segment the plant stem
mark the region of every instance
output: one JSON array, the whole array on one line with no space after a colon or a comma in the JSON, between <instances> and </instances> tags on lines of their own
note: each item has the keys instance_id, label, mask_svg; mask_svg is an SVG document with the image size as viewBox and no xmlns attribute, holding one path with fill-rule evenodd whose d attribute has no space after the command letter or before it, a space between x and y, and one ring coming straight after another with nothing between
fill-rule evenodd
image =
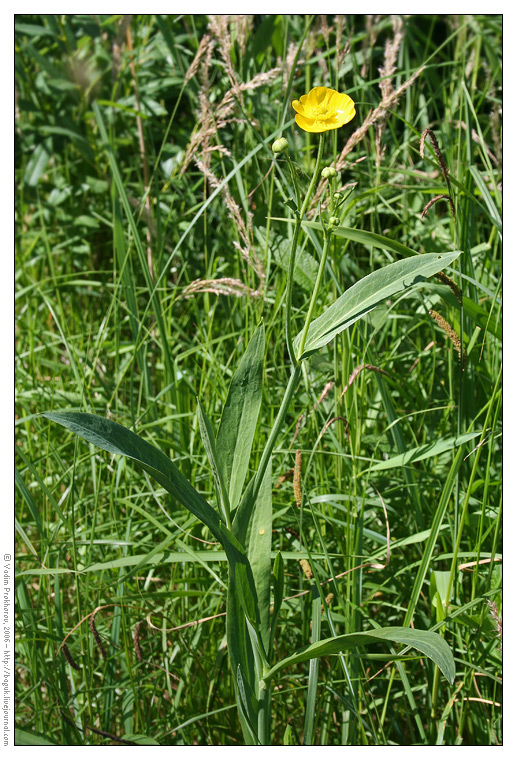
<instances>
[{"instance_id":1,"label":"plant stem","mask_svg":"<svg viewBox=\"0 0 517 760\"><path fill-rule=\"evenodd\" d=\"M259 686L258 699L258 734L259 746L269 746L271 743L271 684L270 683Z\"/></svg>"},{"instance_id":2,"label":"plant stem","mask_svg":"<svg viewBox=\"0 0 517 760\"><path fill-rule=\"evenodd\" d=\"M253 501L257 498L270 456L271 456L275 443L284 421L293 396L301 376L302 367L301 363L294 366L282 400L280 408L260 460L258 469L254 479L253 492Z\"/></svg>"},{"instance_id":3,"label":"plant stem","mask_svg":"<svg viewBox=\"0 0 517 760\"><path fill-rule=\"evenodd\" d=\"M297 363L300 361L303 354L308 331L311 321L322 277L326 262L329 244L331 236L330 232L325 232L324 244L322 254L315 285L313 291L302 334L298 351Z\"/></svg>"},{"instance_id":4,"label":"plant stem","mask_svg":"<svg viewBox=\"0 0 517 760\"><path fill-rule=\"evenodd\" d=\"M320 133L318 152L313 176L305 197L302 207L298 211L295 227L293 235L289 263L287 283L286 304L286 339L290 360L293 365L297 365L299 361L295 360L295 356L292 337L292 293L297 245L299 233L304 215L314 190L319 173L320 168L324 142L324 133ZM298 198L299 195L291 162L290 166L292 173L296 191Z\"/></svg>"}]
</instances>

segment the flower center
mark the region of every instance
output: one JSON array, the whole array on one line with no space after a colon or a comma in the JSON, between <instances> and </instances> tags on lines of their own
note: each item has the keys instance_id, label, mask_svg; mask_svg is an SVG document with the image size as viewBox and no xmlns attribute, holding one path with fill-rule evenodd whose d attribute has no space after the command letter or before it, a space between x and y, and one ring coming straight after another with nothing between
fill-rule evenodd
<instances>
[{"instance_id":1,"label":"flower center","mask_svg":"<svg viewBox=\"0 0 517 760\"><path fill-rule=\"evenodd\" d=\"M314 110L314 118L319 121L323 121L327 119L333 115L333 110L326 105L323 104L318 106Z\"/></svg>"}]
</instances>

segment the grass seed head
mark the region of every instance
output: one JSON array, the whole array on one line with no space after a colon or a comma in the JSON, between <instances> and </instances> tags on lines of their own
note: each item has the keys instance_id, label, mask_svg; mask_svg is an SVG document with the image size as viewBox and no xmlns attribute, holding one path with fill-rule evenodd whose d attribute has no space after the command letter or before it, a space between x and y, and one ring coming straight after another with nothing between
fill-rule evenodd
<instances>
[{"instance_id":1,"label":"grass seed head","mask_svg":"<svg viewBox=\"0 0 517 760\"><path fill-rule=\"evenodd\" d=\"M309 580L313 578L313 575L312 570L309 563L306 559L303 559L299 560L300 565L307 579Z\"/></svg>"},{"instance_id":2,"label":"grass seed head","mask_svg":"<svg viewBox=\"0 0 517 760\"><path fill-rule=\"evenodd\" d=\"M458 335L448 322L439 314L432 309L428 312L431 317L444 331L452 343L454 348L458 354L460 361L464 367L466 358L465 352L462 348L461 341Z\"/></svg>"}]
</instances>

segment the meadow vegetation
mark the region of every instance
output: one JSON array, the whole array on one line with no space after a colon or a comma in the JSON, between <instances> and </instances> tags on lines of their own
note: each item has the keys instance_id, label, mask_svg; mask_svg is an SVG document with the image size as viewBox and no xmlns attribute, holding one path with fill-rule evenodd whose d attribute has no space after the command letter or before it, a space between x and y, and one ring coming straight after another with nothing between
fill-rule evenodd
<instances>
[{"instance_id":1,"label":"meadow vegetation","mask_svg":"<svg viewBox=\"0 0 517 760\"><path fill-rule=\"evenodd\" d=\"M19 744L282 745L497 745L502 742L501 451L501 196L502 18L495 16L417 15L405 16L18 15L16 19L16 622L16 725ZM318 85L348 94L355 104L355 118L325 134L321 167L333 166L338 176L315 174L320 136L299 129L291 103ZM402 266L404 282L389 291L367 308L325 335L307 323L323 315L362 277ZM353 635L311 659L292 656L307 644ZM439 254L448 265L410 278L404 267L429 261ZM435 634L444 650L419 649L418 631ZM95 430L89 417L58 417L65 410L103 418ZM299 224L296 220L314 174L315 181ZM279 136L287 139L287 152L271 151ZM151 443L164 457L150 466ZM289 658L286 665L269 676L269 667ZM106 419L138 434L129 438Z\"/></svg>"}]
</instances>

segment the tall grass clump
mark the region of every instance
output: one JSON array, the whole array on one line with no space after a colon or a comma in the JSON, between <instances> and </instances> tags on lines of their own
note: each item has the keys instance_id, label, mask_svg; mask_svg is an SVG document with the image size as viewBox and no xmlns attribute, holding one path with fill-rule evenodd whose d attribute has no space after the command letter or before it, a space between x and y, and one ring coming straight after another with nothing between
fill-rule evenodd
<instances>
[{"instance_id":1,"label":"tall grass clump","mask_svg":"<svg viewBox=\"0 0 517 760\"><path fill-rule=\"evenodd\" d=\"M502 742L501 689L501 18L497 16L143 16L23 15L16 21L16 200L17 570L16 719L18 744L91 745L497 745Z\"/></svg>"}]
</instances>

